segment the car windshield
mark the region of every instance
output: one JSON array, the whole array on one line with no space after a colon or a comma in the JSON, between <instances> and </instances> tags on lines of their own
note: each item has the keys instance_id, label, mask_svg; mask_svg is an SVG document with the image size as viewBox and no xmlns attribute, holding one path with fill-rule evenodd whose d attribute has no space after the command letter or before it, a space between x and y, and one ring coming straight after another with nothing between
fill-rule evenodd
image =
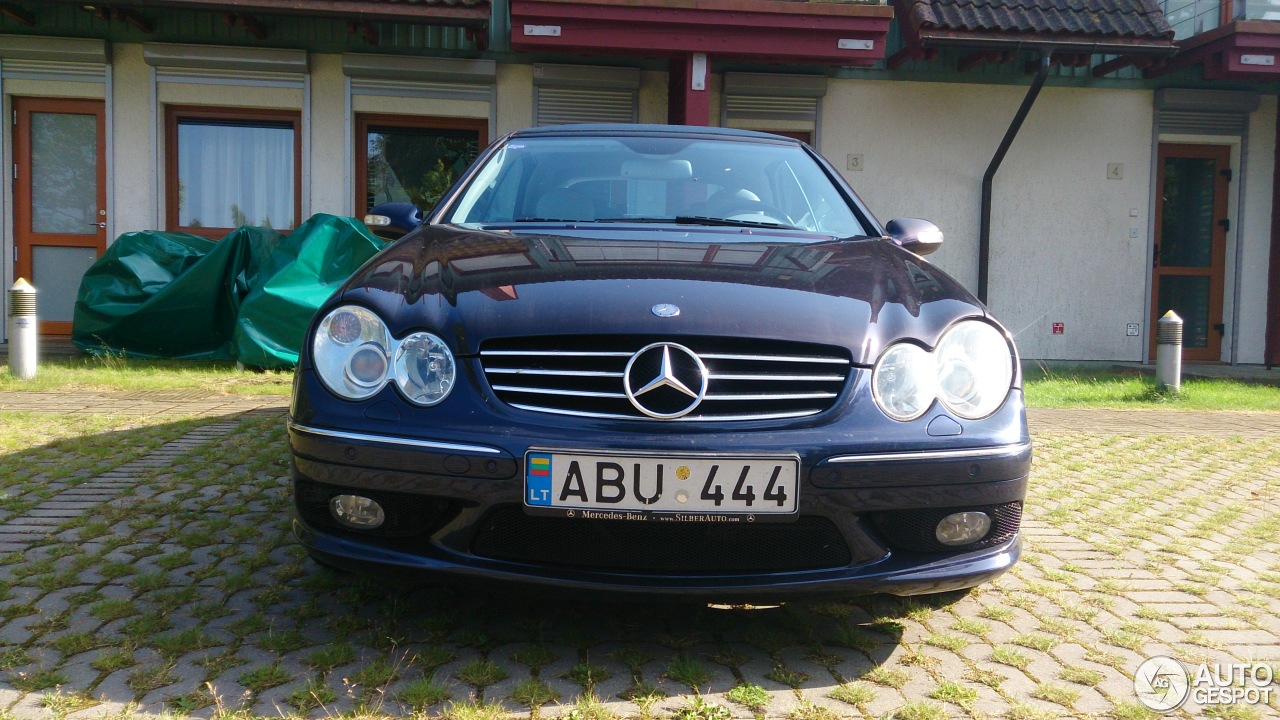
<instances>
[{"instance_id":1,"label":"car windshield","mask_svg":"<svg viewBox=\"0 0 1280 720\"><path fill-rule=\"evenodd\" d=\"M797 145L742 141L643 136L622 137L515 137L486 160L447 215L445 222L470 225L502 225L539 222L614 223L636 222L794 229L845 237L867 234L842 194L812 157Z\"/></svg>"}]
</instances>

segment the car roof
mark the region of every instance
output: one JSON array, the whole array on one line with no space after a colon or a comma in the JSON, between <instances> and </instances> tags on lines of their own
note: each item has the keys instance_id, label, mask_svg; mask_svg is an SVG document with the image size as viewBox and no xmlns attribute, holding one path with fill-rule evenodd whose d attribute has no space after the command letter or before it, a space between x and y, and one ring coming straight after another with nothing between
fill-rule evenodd
<instances>
[{"instance_id":1,"label":"car roof","mask_svg":"<svg viewBox=\"0 0 1280 720\"><path fill-rule=\"evenodd\" d=\"M656 136L716 139L732 139L780 142L791 144L800 144L798 140L778 135L755 131L720 127L646 124L571 124L522 129L511 133L512 137L550 136L555 137L588 136Z\"/></svg>"}]
</instances>

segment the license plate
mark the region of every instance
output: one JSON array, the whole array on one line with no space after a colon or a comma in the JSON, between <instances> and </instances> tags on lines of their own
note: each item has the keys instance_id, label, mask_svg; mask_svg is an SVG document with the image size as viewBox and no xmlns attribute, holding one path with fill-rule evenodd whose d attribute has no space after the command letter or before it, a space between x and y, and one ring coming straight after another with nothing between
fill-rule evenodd
<instances>
[{"instance_id":1,"label":"license plate","mask_svg":"<svg viewBox=\"0 0 1280 720\"><path fill-rule=\"evenodd\" d=\"M649 518L697 521L729 516L739 520L792 520L797 508L799 460L796 456L623 455L593 454L530 449L525 455L525 506L531 512L604 519L640 520Z\"/></svg>"}]
</instances>

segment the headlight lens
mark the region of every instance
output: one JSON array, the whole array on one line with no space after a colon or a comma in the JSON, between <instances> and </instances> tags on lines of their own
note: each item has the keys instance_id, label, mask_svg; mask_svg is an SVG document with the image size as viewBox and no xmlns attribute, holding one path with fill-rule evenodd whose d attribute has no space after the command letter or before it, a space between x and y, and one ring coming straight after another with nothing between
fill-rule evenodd
<instances>
[{"instance_id":1,"label":"headlight lens","mask_svg":"<svg viewBox=\"0 0 1280 720\"><path fill-rule=\"evenodd\" d=\"M418 332L408 336L399 343L395 359L395 380L401 391L407 399L418 405L431 406L443 401L452 389L455 379L455 365L453 356L441 339L429 333Z\"/></svg>"},{"instance_id":2,"label":"headlight lens","mask_svg":"<svg viewBox=\"0 0 1280 720\"><path fill-rule=\"evenodd\" d=\"M933 355L918 346L906 343L898 343L883 353L873 371L872 386L873 396L878 406L889 416L900 421L914 420L926 412L935 399L937 371Z\"/></svg>"},{"instance_id":3,"label":"headlight lens","mask_svg":"<svg viewBox=\"0 0 1280 720\"><path fill-rule=\"evenodd\" d=\"M313 363L324 385L336 394L347 399L358 400L374 396L392 379L407 399L418 405L429 406L437 404L446 398L455 383L456 367L452 353L439 337L425 332L413 333L399 341L393 340L387 327L376 314L362 307L348 305L331 310L319 323L313 343Z\"/></svg>"},{"instance_id":4,"label":"headlight lens","mask_svg":"<svg viewBox=\"0 0 1280 720\"><path fill-rule=\"evenodd\" d=\"M391 338L385 325L372 311L356 306L342 306L328 313L320 323L313 342L313 359L317 372L325 386L339 396L351 399L364 399L378 392L386 382L390 361Z\"/></svg>"},{"instance_id":5,"label":"headlight lens","mask_svg":"<svg viewBox=\"0 0 1280 720\"><path fill-rule=\"evenodd\" d=\"M958 323L945 333L934 352L938 365L938 386L939 398L950 411L965 419L978 419L989 415L1001 406L1008 394L1013 378L1013 358L1007 340L995 327L984 322L967 321Z\"/></svg>"},{"instance_id":6,"label":"headlight lens","mask_svg":"<svg viewBox=\"0 0 1280 720\"><path fill-rule=\"evenodd\" d=\"M874 400L884 413L899 421L911 421L924 414L936 398L952 413L964 419L978 419L988 416L1000 407L1009 393L1014 375L1014 357L1010 344L996 327L983 321L967 320L956 323L946 331L932 353L910 343L896 343L882 354L873 371L872 386Z\"/></svg>"}]
</instances>

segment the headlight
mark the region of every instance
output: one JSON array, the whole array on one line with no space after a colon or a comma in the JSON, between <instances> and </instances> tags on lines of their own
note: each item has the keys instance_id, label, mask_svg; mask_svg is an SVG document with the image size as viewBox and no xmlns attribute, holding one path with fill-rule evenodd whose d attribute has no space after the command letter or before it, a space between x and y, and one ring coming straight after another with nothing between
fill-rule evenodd
<instances>
[{"instance_id":1,"label":"headlight","mask_svg":"<svg viewBox=\"0 0 1280 720\"><path fill-rule=\"evenodd\" d=\"M432 406L444 400L452 389L455 378L455 365L453 356L441 339L429 333L420 332L409 335L400 342L395 358L395 380L403 395L413 403L425 406Z\"/></svg>"},{"instance_id":2,"label":"headlight","mask_svg":"<svg viewBox=\"0 0 1280 720\"><path fill-rule=\"evenodd\" d=\"M362 399L372 396L385 385L390 364L391 338L385 325L372 311L356 306L341 306L326 315L317 329L313 343L313 360L318 374L325 386L339 396L350 399Z\"/></svg>"},{"instance_id":3,"label":"headlight","mask_svg":"<svg viewBox=\"0 0 1280 720\"><path fill-rule=\"evenodd\" d=\"M892 418L902 421L914 420L926 412L935 399L937 371L933 355L918 346L906 343L898 343L882 354L873 371L872 386L873 396L878 406Z\"/></svg>"},{"instance_id":4,"label":"headlight","mask_svg":"<svg viewBox=\"0 0 1280 720\"><path fill-rule=\"evenodd\" d=\"M1014 356L1007 340L997 328L985 322L969 320L958 322L946 331L932 352L906 342L893 345L882 354L873 370L872 389L875 402L885 414L899 421L911 421L924 414L936 398L952 413L964 419L979 419L991 414L1003 403L1011 387L1014 374Z\"/></svg>"},{"instance_id":5,"label":"headlight","mask_svg":"<svg viewBox=\"0 0 1280 720\"><path fill-rule=\"evenodd\" d=\"M452 353L439 337L425 332L413 333L399 341L393 339L385 325L376 314L360 306L347 305L332 310L320 321L313 343L313 364L324 385L340 397L355 400L371 397L392 380L407 399L417 405L432 406L444 400L455 384L456 368Z\"/></svg>"},{"instance_id":6,"label":"headlight","mask_svg":"<svg viewBox=\"0 0 1280 720\"><path fill-rule=\"evenodd\" d=\"M1013 381L1013 358L1007 340L994 326L978 321L959 322L946 332L934 350L938 365L938 386L939 398L950 411L964 419L978 419L991 414L1004 402Z\"/></svg>"}]
</instances>

